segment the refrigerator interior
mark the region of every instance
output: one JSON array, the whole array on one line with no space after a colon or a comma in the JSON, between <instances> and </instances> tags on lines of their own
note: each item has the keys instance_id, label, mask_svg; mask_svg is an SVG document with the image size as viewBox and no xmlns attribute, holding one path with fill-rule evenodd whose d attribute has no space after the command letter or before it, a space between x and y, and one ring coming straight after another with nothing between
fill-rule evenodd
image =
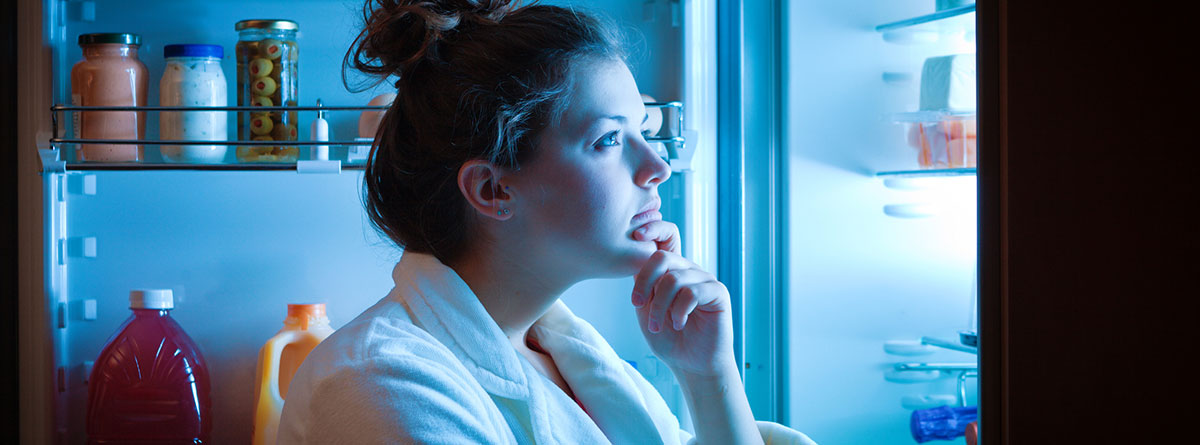
<instances>
[{"instance_id":1,"label":"refrigerator interior","mask_svg":"<svg viewBox=\"0 0 1200 445\"><path fill-rule=\"evenodd\" d=\"M822 443L855 444L914 444L908 426L913 409L959 403L958 372L896 373L896 363L934 363L977 364L976 354L925 346L922 355L909 356L885 353L885 342L916 342L927 336L959 343L958 331L975 328L976 184L974 174L884 179L878 172L917 170L917 151L906 144L907 125L897 123L897 113L917 111L922 64L927 57L974 52L974 13L886 33L875 30L877 26L936 12L934 0L895 2L858 0L842 2L789 2L785 28L786 52L788 199L788 244L787 351L790 424ZM977 377L966 377L966 405L977 406Z\"/></svg>"},{"instance_id":2,"label":"refrigerator interior","mask_svg":"<svg viewBox=\"0 0 1200 445\"><path fill-rule=\"evenodd\" d=\"M333 328L341 326L390 291L390 271L402 253L374 231L363 212L360 198L362 171L349 169L327 174L299 174L294 171L92 170L72 164L63 172L44 172L46 309L60 321L54 328L55 366L60 378L55 420L59 442L83 443L88 365L128 315L128 291L138 288L171 288L177 303L171 314L200 346L212 377L214 443L245 443L251 436L255 363L260 346L281 327L288 303L325 302ZM341 58L358 31L362 2L337 1L81 1L44 0L46 38L54 59L54 103L70 104L70 66L81 58L77 35L95 32L131 32L142 36L139 58L149 69L149 106L158 104L157 84L164 67L162 46L175 43L218 43L226 49L222 67L229 86L230 105L235 105L234 23L245 18L282 18L300 23L300 105L361 105L392 86L388 83L358 94L347 91L341 80ZM683 7L677 2L632 0L595 2L580 1L552 4L577 4L603 12L626 28L633 39L632 67L641 91L663 101L684 99ZM688 426L682 399L668 370L648 358L649 350L637 329L629 297L633 278L586 281L571 289L563 298L576 313L592 323L623 358L634 361ZM684 175L676 175L661 187L664 216L686 227ZM331 112L326 114L332 140L352 138L357 131L358 112ZM300 140L306 140L314 112L300 112ZM147 139L157 138L157 113L149 113ZM147 148L149 162L158 161L156 150ZM346 155L333 148L331 160ZM62 159L73 161L69 146ZM230 112L230 132L237 127ZM234 162L232 149L226 162Z\"/></svg>"}]
</instances>

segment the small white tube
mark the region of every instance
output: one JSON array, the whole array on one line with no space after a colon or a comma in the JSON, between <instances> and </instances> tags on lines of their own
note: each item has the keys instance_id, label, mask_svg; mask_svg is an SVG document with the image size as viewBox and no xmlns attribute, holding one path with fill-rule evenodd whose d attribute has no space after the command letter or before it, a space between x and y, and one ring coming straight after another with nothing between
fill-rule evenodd
<instances>
[{"instance_id":1,"label":"small white tube","mask_svg":"<svg viewBox=\"0 0 1200 445\"><path fill-rule=\"evenodd\" d=\"M311 135L314 141L329 141L329 127L328 123L324 118L324 111L318 111L317 118L312 122ZM313 147L313 160L329 160L329 145L318 145ZM318 106L321 105L320 100L318 100Z\"/></svg>"}]
</instances>

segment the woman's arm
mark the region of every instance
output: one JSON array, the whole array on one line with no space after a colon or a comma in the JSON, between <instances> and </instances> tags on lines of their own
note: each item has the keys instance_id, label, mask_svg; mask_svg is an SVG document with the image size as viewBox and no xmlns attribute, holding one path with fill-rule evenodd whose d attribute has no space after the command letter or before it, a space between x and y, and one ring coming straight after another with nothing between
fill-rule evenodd
<instances>
[{"instance_id":1,"label":"woman's arm","mask_svg":"<svg viewBox=\"0 0 1200 445\"><path fill-rule=\"evenodd\" d=\"M763 442L749 405L737 368L733 367L715 376L681 373L676 375L684 392L696 432L696 442L700 444L759 444Z\"/></svg>"}]
</instances>

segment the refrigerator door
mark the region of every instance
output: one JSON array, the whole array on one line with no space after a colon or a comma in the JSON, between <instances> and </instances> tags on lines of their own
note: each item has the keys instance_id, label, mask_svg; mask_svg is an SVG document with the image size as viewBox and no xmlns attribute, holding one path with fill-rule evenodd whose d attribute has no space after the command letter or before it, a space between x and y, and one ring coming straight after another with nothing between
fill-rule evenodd
<instances>
[{"instance_id":1,"label":"refrigerator door","mask_svg":"<svg viewBox=\"0 0 1200 445\"><path fill-rule=\"evenodd\" d=\"M391 287L390 271L402 252L373 230L361 207L362 170L344 168L299 175L295 170L273 171L102 169L74 163L69 153L48 154L39 183L44 214L40 231L25 234L42 240L43 294L23 296L23 302L44 308L44 319L30 331L46 336L52 360L21 362L26 373L51 376L47 398L31 404L51 407L53 421L41 428L43 419L22 419L23 429L33 441L83 442L89 368L102 346L128 314L128 291L137 288L172 288L177 303L172 315L203 350L213 381L214 442L243 443L251 437L256 356L260 347L281 327L288 303L325 303L333 327L339 327L386 294ZM387 81L357 94L347 90L342 82L341 59L360 28L362 1L130 1L125 2L51 1L43 3L46 62L54 67L50 91L55 104L70 104L69 68L83 56L75 40L81 33L130 32L141 35L140 59L150 71L149 105L159 104L157 85L165 67L163 46L178 43L218 44L226 49L221 65L229 86L229 105L236 105L235 23L242 19L265 17L288 19L299 23L299 105L365 105L374 96L394 89ZM680 2L625 0L598 4L587 1L549 2L600 11L619 22L629 36L632 69L641 91L665 102L685 99L684 11ZM670 372L652 357L640 333L629 299L632 277L581 282L562 296L568 305L595 325L621 357L636 363L687 425L685 404ZM678 221L686 236L702 224L691 219L693 204L689 174L677 174L660 188L665 219ZM330 140L345 140L357 135L358 112L327 111ZM315 112L300 111L299 140L306 140ZM157 113L148 113L147 139L157 139ZM69 115L59 114L59 133L70 135ZM685 245L685 251L700 251L704 242ZM352 86L363 80L350 73L347 79ZM330 159L348 156L334 147ZM229 129L236 128L235 113L229 113ZM687 117L687 129L699 118ZM234 162L232 149L225 161Z\"/></svg>"}]
</instances>

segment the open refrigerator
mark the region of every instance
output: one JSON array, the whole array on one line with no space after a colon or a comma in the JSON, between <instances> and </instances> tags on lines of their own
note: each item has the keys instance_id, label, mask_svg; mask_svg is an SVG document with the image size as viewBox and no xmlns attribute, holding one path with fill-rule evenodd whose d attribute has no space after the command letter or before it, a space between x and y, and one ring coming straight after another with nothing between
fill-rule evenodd
<instances>
[{"instance_id":1,"label":"open refrigerator","mask_svg":"<svg viewBox=\"0 0 1200 445\"><path fill-rule=\"evenodd\" d=\"M964 117L916 113L921 64L927 57L973 51L973 5L936 6L933 0L894 2L721 2L714 0L575 0L546 2L603 12L630 35L631 67L642 93L653 96L667 119L656 140L674 175L660 187L664 218L681 226L684 255L708 270L743 284L733 289L748 396L758 418L787 424L824 443L913 443L907 424L912 411L935 404L977 404L975 357L956 335L974 329L974 169L919 165L919 148L906 147L909 127ZM48 361L22 361L22 376L38 374L43 385L23 391L22 428L22 439L34 442L83 443L88 374L101 347L129 314L127 295L134 288L171 288L176 299L172 315L203 350L212 381L213 442L247 443L251 436L257 350L280 328L288 303L325 303L333 328L344 324L391 290L390 270L402 253L372 229L361 207L362 142L348 143L369 100L392 87L388 82L355 94L342 84L341 59L360 26L361 1L148 1L41 0L41 33L52 74L37 150L43 225L22 235L41 240L41 293L21 295L23 305L45 308L28 330L46 338L22 342L22 348L45 344ZM82 57L75 38L89 32L127 32L141 35L140 59L149 69L149 106L157 105L164 44L213 43L226 48L221 65L235 106L234 22L259 18L288 19L299 23L299 144L312 140L308 130L320 98L330 127L329 159L313 160L311 145L301 145L296 163L240 164L231 151L218 165L165 163L149 143L145 161L134 163L85 162L75 158L69 68ZM650 354L627 301L633 278L586 281L562 297L658 388L686 428L691 428L683 398L670 372ZM719 81L729 64L719 27L736 11L745 51L734 67L744 73L736 95ZM759 147L754 120L763 95L775 97L777 138ZM752 46L773 41L775 87L754 90L752 72L762 69ZM747 215L771 213L779 224L760 225L748 215L732 234L721 218L723 200ZM731 130L744 135L737 143L744 169L737 175L722 169ZM760 293L754 250L770 250L773 287ZM779 175L753 176L755 155L769 150ZM742 102L740 119L718 119L730 99ZM148 110L147 140L157 140L157 110ZM753 192L773 189L771 200L756 200ZM734 200L719 183L741 189ZM738 250L729 248L728 236L741 237Z\"/></svg>"}]
</instances>

